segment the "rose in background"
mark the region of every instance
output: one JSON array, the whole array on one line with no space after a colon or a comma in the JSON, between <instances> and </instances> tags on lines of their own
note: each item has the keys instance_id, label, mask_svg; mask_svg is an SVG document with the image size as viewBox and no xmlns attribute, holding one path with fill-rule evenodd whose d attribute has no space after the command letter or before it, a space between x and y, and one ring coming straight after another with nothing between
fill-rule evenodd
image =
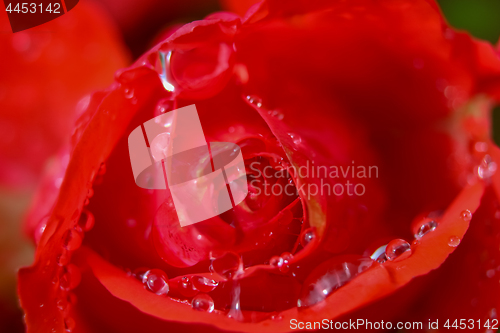
<instances>
[{"instance_id":1,"label":"rose in background","mask_svg":"<svg viewBox=\"0 0 500 333\"><path fill-rule=\"evenodd\" d=\"M204 330L287 331L292 318L317 320L345 316L375 320L418 320L470 316L484 320L496 317L498 287L498 173L498 148L491 142L489 113L500 96L500 63L497 52L490 45L448 28L435 3L427 1L341 2L269 1L254 6L242 19L234 14L218 13L180 28L136 61L134 65L116 74L116 82L105 91L95 93L78 121L69 153L69 165L47 179L62 179L60 189L45 187L41 193L59 199L36 203L27 227L38 243L34 266L20 271L20 294L29 330L108 331L179 329ZM208 141L238 142L248 165L256 161L263 167L298 167L312 160L318 165L379 165L381 178L366 180L366 196L265 196L252 187L244 204L225 215L180 229L168 191L149 191L137 188L128 169L127 134L140 123L165 112L196 102ZM293 176L283 181L294 186L317 184L317 180ZM386 243L386 250L372 260L367 257ZM278 185L283 179L264 180ZM261 176L246 169L252 179Z\"/></svg>"},{"instance_id":2,"label":"rose in background","mask_svg":"<svg viewBox=\"0 0 500 333\"><path fill-rule=\"evenodd\" d=\"M69 139L77 114L78 104L80 112L89 98L88 94L96 89L102 89L111 83L115 71L129 63L129 57L117 30L101 8L90 1L83 1L74 10L58 19L32 29L12 34L6 14L2 9L0 16L0 212L0 305L2 310L0 317L0 330L7 332L23 331L22 314L19 309L15 286L17 269L33 261L33 246L22 233L21 223L47 162L69 143ZM56 162L54 158L48 168ZM58 186L56 181L52 186Z\"/></svg>"}]
</instances>

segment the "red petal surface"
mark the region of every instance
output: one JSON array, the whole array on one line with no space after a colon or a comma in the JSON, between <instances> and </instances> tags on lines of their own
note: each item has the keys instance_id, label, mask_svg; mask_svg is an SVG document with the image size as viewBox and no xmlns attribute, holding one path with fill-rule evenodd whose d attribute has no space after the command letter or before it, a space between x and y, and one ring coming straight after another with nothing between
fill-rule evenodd
<instances>
[{"instance_id":1,"label":"red petal surface","mask_svg":"<svg viewBox=\"0 0 500 333\"><path fill-rule=\"evenodd\" d=\"M0 108L2 112L0 119L0 182L5 186L27 187L37 182L46 160L57 152L64 145L76 118L77 102L94 89L103 89L112 82L112 75L119 68L124 66L128 60L123 46L115 30L99 7L91 2L85 1L67 14L55 20L28 30L12 34L5 11L0 12L0 43L2 51L0 55Z\"/></svg>"}]
</instances>

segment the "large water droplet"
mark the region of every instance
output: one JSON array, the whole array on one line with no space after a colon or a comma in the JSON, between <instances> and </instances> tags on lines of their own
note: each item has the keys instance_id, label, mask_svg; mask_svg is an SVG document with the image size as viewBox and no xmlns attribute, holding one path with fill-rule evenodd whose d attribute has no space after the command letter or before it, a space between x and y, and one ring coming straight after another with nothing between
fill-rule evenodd
<instances>
[{"instance_id":1,"label":"large water droplet","mask_svg":"<svg viewBox=\"0 0 500 333\"><path fill-rule=\"evenodd\" d=\"M86 232L92 229L94 225L95 221L94 215L89 211L85 209L84 209L81 214L78 221L78 226L82 231Z\"/></svg>"},{"instance_id":2,"label":"large water droplet","mask_svg":"<svg viewBox=\"0 0 500 333\"><path fill-rule=\"evenodd\" d=\"M188 297L192 297L195 295L199 292L194 286L190 278L186 276L184 276L179 280L178 285L179 292L184 296L190 298Z\"/></svg>"},{"instance_id":3,"label":"large water droplet","mask_svg":"<svg viewBox=\"0 0 500 333\"><path fill-rule=\"evenodd\" d=\"M417 231L414 236L417 240L421 238L428 233L433 231L435 230L437 226L437 222L433 221L435 220L424 219L418 227L417 225Z\"/></svg>"},{"instance_id":4,"label":"large water droplet","mask_svg":"<svg viewBox=\"0 0 500 333\"><path fill-rule=\"evenodd\" d=\"M210 267L211 271L217 274L221 277L225 279L230 279L242 272L242 263L241 259L239 255L233 252L227 252L222 255L212 258L211 266Z\"/></svg>"},{"instance_id":5,"label":"large water droplet","mask_svg":"<svg viewBox=\"0 0 500 333\"><path fill-rule=\"evenodd\" d=\"M65 249L63 249L61 253L57 256L56 261L59 266L66 266L69 262L71 258L71 252Z\"/></svg>"},{"instance_id":6,"label":"large water droplet","mask_svg":"<svg viewBox=\"0 0 500 333\"><path fill-rule=\"evenodd\" d=\"M155 116L158 116L164 114L177 108L177 103L175 98L168 98L160 101L157 105L155 111Z\"/></svg>"},{"instance_id":7,"label":"large water droplet","mask_svg":"<svg viewBox=\"0 0 500 333\"><path fill-rule=\"evenodd\" d=\"M299 307L305 307L314 305L322 301L333 292L347 283L359 274L369 268L373 263L372 259L353 256L343 256L328 260L315 268L313 272L306 278L297 305Z\"/></svg>"},{"instance_id":8,"label":"large water droplet","mask_svg":"<svg viewBox=\"0 0 500 333\"><path fill-rule=\"evenodd\" d=\"M262 106L262 99L256 96L253 96L249 95L247 96L246 97L247 101L251 104L257 107L257 108L261 108Z\"/></svg>"},{"instance_id":9,"label":"large water droplet","mask_svg":"<svg viewBox=\"0 0 500 333\"><path fill-rule=\"evenodd\" d=\"M171 61L172 51L164 52L159 51L161 52L158 52L160 64L161 67L159 76L165 90L172 92L176 89L175 88L173 84L172 85L173 81L171 71Z\"/></svg>"},{"instance_id":10,"label":"large water droplet","mask_svg":"<svg viewBox=\"0 0 500 333\"><path fill-rule=\"evenodd\" d=\"M65 233L62 238L63 242L63 246L69 251L73 251L77 249L81 246L82 241L82 237L81 233L74 229L70 229L65 232Z\"/></svg>"},{"instance_id":11,"label":"large water droplet","mask_svg":"<svg viewBox=\"0 0 500 333\"><path fill-rule=\"evenodd\" d=\"M469 222L472 218L472 214L470 210L466 209L461 212L461 217L464 221Z\"/></svg>"},{"instance_id":12,"label":"large water droplet","mask_svg":"<svg viewBox=\"0 0 500 333\"><path fill-rule=\"evenodd\" d=\"M65 267L63 267L62 276L61 274L60 281L60 288L63 290L68 291L73 289L77 287L79 284L81 280L81 275L80 271L77 266L73 264L70 264Z\"/></svg>"},{"instance_id":13,"label":"large water droplet","mask_svg":"<svg viewBox=\"0 0 500 333\"><path fill-rule=\"evenodd\" d=\"M300 237L300 244L304 247L305 247L314 240L316 236L315 229L313 228L309 228L305 230L304 231Z\"/></svg>"},{"instance_id":14,"label":"large water droplet","mask_svg":"<svg viewBox=\"0 0 500 333\"><path fill-rule=\"evenodd\" d=\"M165 132L156 136L151 143L151 153L155 161L160 161L163 159L167 158L170 154L169 148L170 150L171 148L170 144L169 146L170 140L170 133L166 132Z\"/></svg>"},{"instance_id":15,"label":"large water droplet","mask_svg":"<svg viewBox=\"0 0 500 333\"><path fill-rule=\"evenodd\" d=\"M126 99L132 99L134 96L134 89L130 88L125 88L124 91L124 95Z\"/></svg>"},{"instance_id":16,"label":"large water droplet","mask_svg":"<svg viewBox=\"0 0 500 333\"><path fill-rule=\"evenodd\" d=\"M158 295L163 295L168 293L169 291L168 278L166 274L162 270L158 269L153 269L148 271L143 275L143 279L142 281L146 288L152 292Z\"/></svg>"},{"instance_id":17,"label":"large water droplet","mask_svg":"<svg viewBox=\"0 0 500 333\"><path fill-rule=\"evenodd\" d=\"M268 114L274 118L279 119L277 120L282 120L284 119L284 115L281 111L275 110L271 110L267 112L269 113Z\"/></svg>"},{"instance_id":18,"label":"large water droplet","mask_svg":"<svg viewBox=\"0 0 500 333\"><path fill-rule=\"evenodd\" d=\"M491 157L487 154L483 159L480 164L477 168L477 173L480 179L488 179L492 177L495 173L497 169L497 165L496 163L492 161Z\"/></svg>"},{"instance_id":19,"label":"large water droplet","mask_svg":"<svg viewBox=\"0 0 500 333\"><path fill-rule=\"evenodd\" d=\"M302 140L300 136L296 134L290 133L288 133L289 136L292 140L295 145L297 145L301 144Z\"/></svg>"},{"instance_id":20,"label":"large water droplet","mask_svg":"<svg viewBox=\"0 0 500 333\"><path fill-rule=\"evenodd\" d=\"M140 267L133 270L135 271L132 272L132 276L138 280L142 282L144 281L144 276L149 270L148 268L144 267Z\"/></svg>"},{"instance_id":21,"label":"large water droplet","mask_svg":"<svg viewBox=\"0 0 500 333\"><path fill-rule=\"evenodd\" d=\"M209 295L201 293L203 294L199 294L192 298L191 305L194 310L202 311L211 313L214 309L214 301Z\"/></svg>"},{"instance_id":22,"label":"large water droplet","mask_svg":"<svg viewBox=\"0 0 500 333\"><path fill-rule=\"evenodd\" d=\"M455 236L451 236L448 241L448 245L451 247L457 247L459 245L461 241L459 237Z\"/></svg>"},{"instance_id":23,"label":"large water droplet","mask_svg":"<svg viewBox=\"0 0 500 333\"><path fill-rule=\"evenodd\" d=\"M68 332L73 332L73 331L75 328L76 324L74 319L70 317L66 318L65 317L64 322L65 330Z\"/></svg>"},{"instance_id":24,"label":"large water droplet","mask_svg":"<svg viewBox=\"0 0 500 333\"><path fill-rule=\"evenodd\" d=\"M48 219L49 221L49 216L47 216L43 218L42 219L38 224L35 230L34 235L35 242L37 245L40 241L44 231L45 231L47 225Z\"/></svg>"},{"instance_id":25,"label":"large water droplet","mask_svg":"<svg viewBox=\"0 0 500 333\"><path fill-rule=\"evenodd\" d=\"M410 244L406 241L402 239L395 239L388 243L385 254L386 254L387 259L391 261L399 261L407 258L412 255L410 254L412 253Z\"/></svg>"},{"instance_id":26,"label":"large water droplet","mask_svg":"<svg viewBox=\"0 0 500 333\"><path fill-rule=\"evenodd\" d=\"M376 261L381 264L387 261L387 258L385 252L387 245L384 245L376 249L370 257L371 259Z\"/></svg>"},{"instance_id":27,"label":"large water droplet","mask_svg":"<svg viewBox=\"0 0 500 333\"><path fill-rule=\"evenodd\" d=\"M210 292L214 290L218 285L218 282L214 280L207 278L203 276L193 276L191 280L195 288L200 291L204 293Z\"/></svg>"}]
</instances>

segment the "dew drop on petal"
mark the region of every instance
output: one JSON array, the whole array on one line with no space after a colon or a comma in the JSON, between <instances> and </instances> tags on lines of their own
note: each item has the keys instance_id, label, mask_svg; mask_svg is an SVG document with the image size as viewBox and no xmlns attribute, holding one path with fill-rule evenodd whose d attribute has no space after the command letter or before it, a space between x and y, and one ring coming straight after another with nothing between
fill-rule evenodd
<instances>
[{"instance_id":1,"label":"dew drop on petal","mask_svg":"<svg viewBox=\"0 0 500 333\"><path fill-rule=\"evenodd\" d=\"M477 168L477 173L480 179L488 179L492 177L495 173L497 169L497 164L493 161L489 155L486 155L483 159L480 164Z\"/></svg>"},{"instance_id":2,"label":"dew drop on petal","mask_svg":"<svg viewBox=\"0 0 500 333\"><path fill-rule=\"evenodd\" d=\"M79 269L76 265L72 264L70 264L65 267L63 267L63 271L60 280L60 288L63 290L67 291L71 290L75 288L80 284L81 278L81 274Z\"/></svg>"},{"instance_id":3,"label":"dew drop on petal","mask_svg":"<svg viewBox=\"0 0 500 333\"><path fill-rule=\"evenodd\" d=\"M56 306L59 311L65 316L68 314L71 307L70 305L71 305L65 297L63 298L61 298L56 301Z\"/></svg>"},{"instance_id":4,"label":"dew drop on petal","mask_svg":"<svg viewBox=\"0 0 500 333\"><path fill-rule=\"evenodd\" d=\"M457 247L459 245L461 241L459 237L455 236L451 236L448 241L448 245L451 247Z\"/></svg>"},{"instance_id":5,"label":"dew drop on petal","mask_svg":"<svg viewBox=\"0 0 500 333\"><path fill-rule=\"evenodd\" d=\"M388 260L387 259L385 253L385 252L387 245L384 245L376 249L370 257L373 261L374 260L379 263L383 263Z\"/></svg>"},{"instance_id":6,"label":"dew drop on petal","mask_svg":"<svg viewBox=\"0 0 500 333\"><path fill-rule=\"evenodd\" d=\"M76 324L74 319L70 317L66 318L65 317L64 322L65 330L68 332L73 332L73 331L75 328Z\"/></svg>"},{"instance_id":7,"label":"dew drop on petal","mask_svg":"<svg viewBox=\"0 0 500 333\"><path fill-rule=\"evenodd\" d=\"M45 231L47 225L48 219L49 221L49 216L46 216L39 222L34 232L34 236L35 242L37 245L40 241L44 231Z\"/></svg>"},{"instance_id":8,"label":"dew drop on petal","mask_svg":"<svg viewBox=\"0 0 500 333\"><path fill-rule=\"evenodd\" d=\"M125 98L130 99L134 97L134 90L130 88L125 88L124 90L124 94Z\"/></svg>"},{"instance_id":9,"label":"dew drop on petal","mask_svg":"<svg viewBox=\"0 0 500 333\"><path fill-rule=\"evenodd\" d=\"M257 107L257 108L261 108L262 106L262 99L256 96L253 96L249 95L247 96L246 97L247 101L251 104Z\"/></svg>"},{"instance_id":10,"label":"dew drop on petal","mask_svg":"<svg viewBox=\"0 0 500 333\"><path fill-rule=\"evenodd\" d=\"M342 257L333 258L324 262L315 268L311 274L307 277L303 285L297 304L298 307L307 307L319 303L335 291L349 282L361 273L373 265L373 261L369 258L361 257L357 258L340 256Z\"/></svg>"},{"instance_id":11,"label":"dew drop on petal","mask_svg":"<svg viewBox=\"0 0 500 333\"><path fill-rule=\"evenodd\" d=\"M143 282L144 279L144 275L150 270L148 268L144 267L140 267L133 270L135 271L132 272L132 276L138 280L142 282Z\"/></svg>"},{"instance_id":12,"label":"dew drop on petal","mask_svg":"<svg viewBox=\"0 0 500 333\"><path fill-rule=\"evenodd\" d=\"M195 295L199 292L194 286L189 276L184 276L179 280L178 285L179 292L184 296L187 297L192 297Z\"/></svg>"},{"instance_id":13,"label":"dew drop on petal","mask_svg":"<svg viewBox=\"0 0 500 333\"><path fill-rule=\"evenodd\" d=\"M277 256L272 256L269 262L270 266L277 267L281 267L283 264L283 259L281 257Z\"/></svg>"},{"instance_id":14,"label":"dew drop on petal","mask_svg":"<svg viewBox=\"0 0 500 333\"><path fill-rule=\"evenodd\" d=\"M73 229L68 229L63 236L63 245L67 250L72 251L76 250L77 249L81 246L82 240L82 236L77 230Z\"/></svg>"},{"instance_id":15,"label":"dew drop on petal","mask_svg":"<svg viewBox=\"0 0 500 333\"><path fill-rule=\"evenodd\" d=\"M213 258L210 267L211 271L226 279L230 279L239 274L242 270L242 264L241 257L237 254L233 252L227 252L220 256Z\"/></svg>"},{"instance_id":16,"label":"dew drop on petal","mask_svg":"<svg viewBox=\"0 0 500 333\"><path fill-rule=\"evenodd\" d=\"M461 212L461 217L464 221L469 222L472 218L472 212L471 214L470 210L466 209Z\"/></svg>"},{"instance_id":17,"label":"dew drop on petal","mask_svg":"<svg viewBox=\"0 0 500 333\"><path fill-rule=\"evenodd\" d=\"M143 276L143 283L146 288L155 294L160 295L167 294L169 291L168 278L166 274L162 270L158 269L153 269L146 272Z\"/></svg>"},{"instance_id":18,"label":"dew drop on petal","mask_svg":"<svg viewBox=\"0 0 500 333\"><path fill-rule=\"evenodd\" d=\"M214 308L214 302L212 298L209 295L205 294L199 294L192 298L191 305L194 310L206 312L210 313L213 312Z\"/></svg>"},{"instance_id":19,"label":"dew drop on petal","mask_svg":"<svg viewBox=\"0 0 500 333\"><path fill-rule=\"evenodd\" d=\"M276 313L270 316L271 320L276 321L280 321L284 318L283 317L280 313Z\"/></svg>"},{"instance_id":20,"label":"dew drop on petal","mask_svg":"<svg viewBox=\"0 0 500 333\"><path fill-rule=\"evenodd\" d=\"M207 278L203 276L193 276L191 280L192 280L193 286L198 290L205 293L213 291L218 285L218 282L214 280Z\"/></svg>"},{"instance_id":21,"label":"dew drop on petal","mask_svg":"<svg viewBox=\"0 0 500 333\"><path fill-rule=\"evenodd\" d=\"M281 258L283 259L283 263L284 265L289 264L292 259L293 259L293 255L292 254L288 252L284 252L283 254L282 252Z\"/></svg>"},{"instance_id":22,"label":"dew drop on petal","mask_svg":"<svg viewBox=\"0 0 500 333\"><path fill-rule=\"evenodd\" d=\"M292 140L295 145L299 145L302 141L302 139L297 134L289 133L288 134L289 136Z\"/></svg>"},{"instance_id":23,"label":"dew drop on petal","mask_svg":"<svg viewBox=\"0 0 500 333\"><path fill-rule=\"evenodd\" d=\"M388 260L393 261L397 261L402 260L408 258L411 254L412 253L410 244L406 241L402 239L395 239L388 243L386 249L385 254Z\"/></svg>"},{"instance_id":24,"label":"dew drop on petal","mask_svg":"<svg viewBox=\"0 0 500 333\"><path fill-rule=\"evenodd\" d=\"M284 118L284 114L281 112L277 110L272 110L268 111L268 113L270 116L279 120L283 120Z\"/></svg>"},{"instance_id":25,"label":"dew drop on petal","mask_svg":"<svg viewBox=\"0 0 500 333\"><path fill-rule=\"evenodd\" d=\"M437 226L437 223L433 220L424 219L418 227L417 225L417 231L415 235L414 235L416 239L420 239L421 238L425 235L435 230Z\"/></svg>"},{"instance_id":26,"label":"dew drop on petal","mask_svg":"<svg viewBox=\"0 0 500 333\"><path fill-rule=\"evenodd\" d=\"M78 221L78 226L82 231L86 232L92 229L94 225L95 221L94 215L89 211L85 209L84 209L81 214Z\"/></svg>"},{"instance_id":27,"label":"dew drop on petal","mask_svg":"<svg viewBox=\"0 0 500 333\"><path fill-rule=\"evenodd\" d=\"M63 249L61 253L57 256L56 261L59 266L65 266L69 263L71 256L70 251Z\"/></svg>"},{"instance_id":28,"label":"dew drop on petal","mask_svg":"<svg viewBox=\"0 0 500 333\"><path fill-rule=\"evenodd\" d=\"M305 230L304 231L300 237L300 244L304 247L305 247L311 242L315 239L316 235L314 228L309 228Z\"/></svg>"}]
</instances>

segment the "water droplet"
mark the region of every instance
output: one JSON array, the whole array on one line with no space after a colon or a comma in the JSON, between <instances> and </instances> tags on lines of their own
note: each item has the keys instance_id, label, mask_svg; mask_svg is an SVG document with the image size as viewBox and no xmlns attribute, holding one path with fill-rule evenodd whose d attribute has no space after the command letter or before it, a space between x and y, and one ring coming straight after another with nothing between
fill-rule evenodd
<instances>
[{"instance_id":1,"label":"water droplet","mask_svg":"<svg viewBox=\"0 0 500 333\"><path fill-rule=\"evenodd\" d=\"M412 253L410 244L406 241L402 239L395 239L388 243L385 254L388 260L393 261L399 261L408 258L411 254Z\"/></svg>"},{"instance_id":2,"label":"water droplet","mask_svg":"<svg viewBox=\"0 0 500 333\"><path fill-rule=\"evenodd\" d=\"M315 239L316 235L314 228L309 228L305 230L304 231L300 237L300 244L304 247L305 247Z\"/></svg>"},{"instance_id":3,"label":"water droplet","mask_svg":"<svg viewBox=\"0 0 500 333\"><path fill-rule=\"evenodd\" d=\"M148 268L144 267L140 267L135 269L134 270L132 274L133 277L142 282L144 280L144 276L149 270Z\"/></svg>"},{"instance_id":4,"label":"water droplet","mask_svg":"<svg viewBox=\"0 0 500 333\"><path fill-rule=\"evenodd\" d=\"M179 292L184 296L190 298L188 297L192 297L198 293L198 291L194 286L190 278L186 276L184 276L179 280L178 285Z\"/></svg>"},{"instance_id":5,"label":"water droplet","mask_svg":"<svg viewBox=\"0 0 500 333\"><path fill-rule=\"evenodd\" d=\"M298 307L305 307L314 305L322 301L333 292L347 283L371 266L373 262L370 258L351 256L340 256L326 261L316 267L310 275L306 279L303 285L297 304Z\"/></svg>"},{"instance_id":6,"label":"water droplet","mask_svg":"<svg viewBox=\"0 0 500 333\"><path fill-rule=\"evenodd\" d=\"M293 255L292 254L288 252L283 252L285 253L282 253L281 257L283 260L283 264L285 265L289 264L292 259L293 259Z\"/></svg>"},{"instance_id":7,"label":"water droplet","mask_svg":"<svg viewBox=\"0 0 500 333\"><path fill-rule=\"evenodd\" d=\"M242 272L242 263L241 259L239 255L233 252L227 252L222 255L213 258L210 266L211 271L217 274L221 277L225 279L230 279Z\"/></svg>"},{"instance_id":8,"label":"water droplet","mask_svg":"<svg viewBox=\"0 0 500 333\"><path fill-rule=\"evenodd\" d=\"M56 306L58 309L64 316L68 314L70 309L70 305L71 305L67 299L65 298L61 298L56 301Z\"/></svg>"},{"instance_id":9,"label":"water droplet","mask_svg":"<svg viewBox=\"0 0 500 333\"><path fill-rule=\"evenodd\" d=\"M64 321L65 330L68 332L72 332L74 329L76 325L75 320L73 318L69 317L67 318L65 318Z\"/></svg>"},{"instance_id":10,"label":"water droplet","mask_svg":"<svg viewBox=\"0 0 500 333\"><path fill-rule=\"evenodd\" d=\"M268 111L268 114L274 118L278 119L279 120L283 120L284 118L284 114L282 112L275 110L270 111L272 110Z\"/></svg>"},{"instance_id":11,"label":"water droplet","mask_svg":"<svg viewBox=\"0 0 500 333\"><path fill-rule=\"evenodd\" d=\"M92 198L94 194L94 190L91 188L89 188L87 192L87 198Z\"/></svg>"},{"instance_id":12,"label":"water droplet","mask_svg":"<svg viewBox=\"0 0 500 333\"><path fill-rule=\"evenodd\" d=\"M459 245L461 241L459 237L455 236L451 236L448 241L448 245L451 247L457 247Z\"/></svg>"},{"instance_id":13,"label":"water droplet","mask_svg":"<svg viewBox=\"0 0 500 333\"><path fill-rule=\"evenodd\" d=\"M71 256L70 251L63 249L61 253L58 255L56 260L58 265L61 266L66 266L69 262L71 258Z\"/></svg>"},{"instance_id":14,"label":"water droplet","mask_svg":"<svg viewBox=\"0 0 500 333\"><path fill-rule=\"evenodd\" d=\"M288 134L289 136L292 140L295 145L299 145L302 141L302 139L296 134L290 133Z\"/></svg>"},{"instance_id":15,"label":"water droplet","mask_svg":"<svg viewBox=\"0 0 500 333\"><path fill-rule=\"evenodd\" d=\"M47 217L42 218L40 222L38 224L36 228L34 234L34 238L37 245L40 241L44 231L45 231L47 225L48 219L49 221L49 216L45 216Z\"/></svg>"},{"instance_id":16,"label":"water droplet","mask_svg":"<svg viewBox=\"0 0 500 333\"><path fill-rule=\"evenodd\" d=\"M486 276L489 278L493 278L495 275L495 270L493 269L489 269L488 271L487 269Z\"/></svg>"},{"instance_id":17,"label":"water droplet","mask_svg":"<svg viewBox=\"0 0 500 333\"><path fill-rule=\"evenodd\" d=\"M171 71L171 61L172 51L164 52L159 51L161 52L158 52L160 64L161 69L159 70L161 71L159 75L161 81L164 87L164 89L168 91L172 92L176 89L172 83L173 81Z\"/></svg>"},{"instance_id":18,"label":"water droplet","mask_svg":"<svg viewBox=\"0 0 500 333\"><path fill-rule=\"evenodd\" d=\"M384 245L376 249L370 257L371 259L376 261L381 264L387 261L387 256L386 258L385 252L387 245Z\"/></svg>"},{"instance_id":19,"label":"water droplet","mask_svg":"<svg viewBox=\"0 0 500 333\"><path fill-rule=\"evenodd\" d=\"M73 289L77 287L79 284L81 280L81 275L80 271L77 266L73 264L70 264L65 267L63 267L62 274L60 280L60 288L63 290L68 291Z\"/></svg>"},{"instance_id":20,"label":"water droplet","mask_svg":"<svg viewBox=\"0 0 500 333\"><path fill-rule=\"evenodd\" d=\"M218 285L218 282L214 280L207 278L203 276L193 276L191 280L195 288L200 291L204 293L210 292L214 290Z\"/></svg>"},{"instance_id":21,"label":"water droplet","mask_svg":"<svg viewBox=\"0 0 500 333\"><path fill-rule=\"evenodd\" d=\"M62 238L63 242L63 246L69 251L73 251L77 249L81 246L82 241L82 237L80 233L76 230L74 229L70 229L65 232L65 233Z\"/></svg>"},{"instance_id":22,"label":"water droplet","mask_svg":"<svg viewBox=\"0 0 500 333\"><path fill-rule=\"evenodd\" d=\"M466 209L461 212L461 217L464 221L469 222L472 218L472 212L471 214L470 210Z\"/></svg>"},{"instance_id":23,"label":"water droplet","mask_svg":"<svg viewBox=\"0 0 500 333\"><path fill-rule=\"evenodd\" d=\"M281 257L277 256L273 256L270 260L269 263L271 266L276 267L281 267L283 264L283 259Z\"/></svg>"},{"instance_id":24,"label":"water droplet","mask_svg":"<svg viewBox=\"0 0 500 333\"><path fill-rule=\"evenodd\" d=\"M261 108L262 106L262 99L256 96L253 96L249 95L247 96L246 97L247 101L251 104L257 107L257 108Z\"/></svg>"},{"instance_id":25,"label":"water droplet","mask_svg":"<svg viewBox=\"0 0 500 333\"><path fill-rule=\"evenodd\" d=\"M437 224L434 220L424 219L418 227L417 225L417 231L414 236L417 240L421 238L428 233L433 231L437 228Z\"/></svg>"},{"instance_id":26,"label":"water droplet","mask_svg":"<svg viewBox=\"0 0 500 333\"><path fill-rule=\"evenodd\" d=\"M85 209L84 209L81 214L78 221L78 226L82 231L86 232L92 229L95 223L95 219L93 214L89 211Z\"/></svg>"},{"instance_id":27,"label":"water droplet","mask_svg":"<svg viewBox=\"0 0 500 333\"><path fill-rule=\"evenodd\" d=\"M480 179L488 179L492 177L495 173L497 169L497 164L490 159L492 158L488 155L486 155L483 159L480 164L477 168L477 173Z\"/></svg>"},{"instance_id":28,"label":"water droplet","mask_svg":"<svg viewBox=\"0 0 500 333\"><path fill-rule=\"evenodd\" d=\"M209 295L205 294L199 294L192 298L192 300L191 305L194 310L202 311L210 313L213 312L214 308L214 302L212 298Z\"/></svg>"},{"instance_id":29,"label":"water droplet","mask_svg":"<svg viewBox=\"0 0 500 333\"><path fill-rule=\"evenodd\" d=\"M134 90L131 88L125 88L124 91L125 98L130 99L132 99L134 96Z\"/></svg>"},{"instance_id":30,"label":"water droplet","mask_svg":"<svg viewBox=\"0 0 500 333\"><path fill-rule=\"evenodd\" d=\"M163 271L159 269L153 269L146 272L143 276L143 282L146 288L155 294L160 295L167 294L169 290L168 279L167 275Z\"/></svg>"},{"instance_id":31,"label":"water droplet","mask_svg":"<svg viewBox=\"0 0 500 333\"><path fill-rule=\"evenodd\" d=\"M271 320L276 321L280 321L284 318L283 317L280 313L276 313L272 315L271 316Z\"/></svg>"},{"instance_id":32,"label":"water droplet","mask_svg":"<svg viewBox=\"0 0 500 333\"><path fill-rule=\"evenodd\" d=\"M486 152L488 149L488 144L485 142L476 142L474 145L475 150L478 152Z\"/></svg>"},{"instance_id":33,"label":"water droplet","mask_svg":"<svg viewBox=\"0 0 500 333\"><path fill-rule=\"evenodd\" d=\"M175 99L162 99L157 105L155 111L155 116L160 116L158 115L164 114L177 108L177 103Z\"/></svg>"}]
</instances>

